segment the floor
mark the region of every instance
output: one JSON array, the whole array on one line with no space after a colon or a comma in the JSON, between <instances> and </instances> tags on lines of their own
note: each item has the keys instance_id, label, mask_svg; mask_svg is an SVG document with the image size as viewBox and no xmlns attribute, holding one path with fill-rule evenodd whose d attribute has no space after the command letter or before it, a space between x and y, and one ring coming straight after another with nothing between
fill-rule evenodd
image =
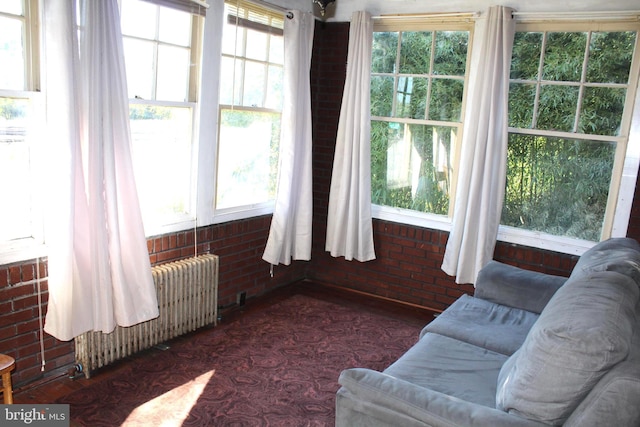
<instances>
[{"instance_id":1,"label":"floor","mask_svg":"<svg viewBox=\"0 0 640 427\"><path fill-rule=\"evenodd\" d=\"M260 297L247 300L245 306L230 309L222 313L222 322L231 322L246 313L263 309L268 306L296 294L302 294L329 301L353 304L363 305L375 311L382 311L398 317L424 322L426 324L433 319L434 313L425 309L354 292L331 286L314 283L307 281L303 281L291 285L285 286ZM103 379L116 376L136 357L144 357L144 353L123 360L92 373L91 378L87 379L82 375L74 379L66 372L61 372L55 375L23 387L14 391L14 404L34 404L51 403L59 398Z\"/></svg>"}]
</instances>

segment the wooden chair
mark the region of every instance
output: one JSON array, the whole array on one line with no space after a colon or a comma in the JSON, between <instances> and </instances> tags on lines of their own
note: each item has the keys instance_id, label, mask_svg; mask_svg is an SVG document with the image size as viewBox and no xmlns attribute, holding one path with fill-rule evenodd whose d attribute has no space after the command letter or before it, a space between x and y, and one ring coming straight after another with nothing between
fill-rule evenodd
<instances>
[{"instance_id":1,"label":"wooden chair","mask_svg":"<svg viewBox=\"0 0 640 427\"><path fill-rule=\"evenodd\" d=\"M11 379L11 372L15 366L15 362L14 358L4 354L0 354L0 374L2 377L2 389L4 400L4 404L13 404L13 395Z\"/></svg>"}]
</instances>

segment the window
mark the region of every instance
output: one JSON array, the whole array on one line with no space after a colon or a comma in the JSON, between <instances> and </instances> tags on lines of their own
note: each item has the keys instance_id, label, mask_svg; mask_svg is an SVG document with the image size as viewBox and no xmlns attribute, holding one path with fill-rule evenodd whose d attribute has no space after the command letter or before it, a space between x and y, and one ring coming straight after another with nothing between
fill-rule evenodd
<instances>
[{"instance_id":1,"label":"window","mask_svg":"<svg viewBox=\"0 0 640 427\"><path fill-rule=\"evenodd\" d=\"M130 123L132 139L134 167L143 217L147 234L168 231L167 226L193 221L195 214L196 147L194 130L198 90L202 18L197 15L139 0L126 0L122 2L121 18L130 106Z\"/></svg>"},{"instance_id":2,"label":"window","mask_svg":"<svg viewBox=\"0 0 640 427\"><path fill-rule=\"evenodd\" d=\"M38 35L30 17L39 16L36 9L37 3L25 0L0 1L0 74L0 184L0 200L4 200L0 215L0 251L3 261L12 261L13 253L43 243L43 224L41 207L39 206L38 181L37 131L43 122L42 107L37 73Z\"/></svg>"},{"instance_id":3,"label":"window","mask_svg":"<svg viewBox=\"0 0 640 427\"><path fill-rule=\"evenodd\" d=\"M621 186L621 179L627 147L633 104L638 78L638 60L632 57L637 48L637 27L627 27L623 24L607 25L576 24L570 32L558 25L538 24L520 25L515 37L511 70L509 109L508 170L506 193L501 224L542 234L596 242L612 235L612 226L619 197L633 198L633 191Z\"/></svg>"},{"instance_id":4,"label":"window","mask_svg":"<svg viewBox=\"0 0 640 427\"><path fill-rule=\"evenodd\" d=\"M436 24L412 31L376 28L373 38L371 86L371 117L372 201L383 211L402 210L404 215L430 216L437 215L446 218L450 213L458 149L462 131L468 58L471 29L468 23Z\"/></svg>"},{"instance_id":5,"label":"window","mask_svg":"<svg viewBox=\"0 0 640 427\"><path fill-rule=\"evenodd\" d=\"M225 5L222 45L219 132L217 167L217 184L215 200L216 212L242 211L273 204L275 198L282 103L283 57L283 16L248 2L234 0Z\"/></svg>"},{"instance_id":6,"label":"window","mask_svg":"<svg viewBox=\"0 0 640 427\"><path fill-rule=\"evenodd\" d=\"M499 240L579 254L596 242L612 236L625 235L636 181L638 147L629 145L640 64L637 20L575 22L564 19L555 22L545 21L518 22L510 77L508 161L507 184ZM429 24L396 20L394 24L376 23L373 44L371 91L372 137L372 213L378 218L446 230L450 228L457 172L456 168L465 110L466 76L469 72L471 30L460 23L440 23L432 29Z\"/></svg>"}]
</instances>

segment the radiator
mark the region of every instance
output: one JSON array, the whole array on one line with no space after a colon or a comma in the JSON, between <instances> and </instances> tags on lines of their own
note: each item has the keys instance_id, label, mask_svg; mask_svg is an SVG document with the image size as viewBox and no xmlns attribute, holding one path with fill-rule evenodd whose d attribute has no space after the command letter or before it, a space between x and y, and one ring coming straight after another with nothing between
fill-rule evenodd
<instances>
[{"instance_id":1,"label":"radiator","mask_svg":"<svg viewBox=\"0 0 640 427\"><path fill-rule=\"evenodd\" d=\"M88 379L92 371L140 351L207 325L217 323L218 255L207 254L152 267L152 273L157 293L159 308L159 317L130 327L117 326L115 330L107 334L100 332L87 332L75 338L75 347L77 370L83 372Z\"/></svg>"}]
</instances>

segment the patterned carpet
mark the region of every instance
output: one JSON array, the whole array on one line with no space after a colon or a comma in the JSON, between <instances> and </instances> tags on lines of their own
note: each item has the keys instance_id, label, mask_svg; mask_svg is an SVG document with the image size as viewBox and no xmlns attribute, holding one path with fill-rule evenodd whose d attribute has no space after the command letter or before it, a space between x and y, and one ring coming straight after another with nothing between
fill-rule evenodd
<instances>
[{"instance_id":1,"label":"patterned carpet","mask_svg":"<svg viewBox=\"0 0 640 427\"><path fill-rule=\"evenodd\" d=\"M380 370L385 368L414 343L422 326L352 306L344 306L301 295L295 295L264 310L247 314L234 321L170 343L171 348L165 351L153 350L133 361L117 378L109 378L68 395L57 403L71 404L71 418L77 424L88 427L115 426L334 426L335 398L339 373L347 367L366 367Z\"/></svg>"}]
</instances>

